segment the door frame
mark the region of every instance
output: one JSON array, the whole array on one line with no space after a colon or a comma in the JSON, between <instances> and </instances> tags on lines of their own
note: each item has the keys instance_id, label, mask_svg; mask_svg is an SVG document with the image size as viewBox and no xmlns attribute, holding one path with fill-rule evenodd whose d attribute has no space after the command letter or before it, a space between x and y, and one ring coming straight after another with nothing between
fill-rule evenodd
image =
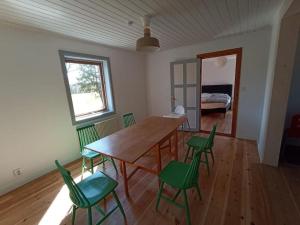
<instances>
[{"instance_id":1,"label":"door frame","mask_svg":"<svg viewBox=\"0 0 300 225\"><path fill-rule=\"evenodd\" d=\"M218 57L230 55L236 55L236 64L235 72L234 93L233 111L231 129L231 134L217 133L219 135L234 137L236 137L237 122L238 110L239 95L240 83L241 70L242 56L242 48L236 48L232 49L228 49L219 51L211 52L200 54L197 55L197 58L201 59L201 70L200 75L202 80L202 60L204 59ZM202 132L209 133L209 131L202 131L200 126L200 131ZM201 103L200 105L200 112L201 110Z\"/></svg>"}]
</instances>

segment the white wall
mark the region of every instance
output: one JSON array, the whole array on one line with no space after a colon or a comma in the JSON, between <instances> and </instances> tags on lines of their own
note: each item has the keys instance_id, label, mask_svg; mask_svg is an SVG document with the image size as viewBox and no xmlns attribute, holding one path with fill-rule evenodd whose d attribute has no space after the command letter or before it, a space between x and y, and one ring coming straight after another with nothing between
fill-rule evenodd
<instances>
[{"instance_id":1,"label":"white wall","mask_svg":"<svg viewBox=\"0 0 300 225\"><path fill-rule=\"evenodd\" d=\"M214 61L216 58L203 59L202 62L202 85L209 85L230 84L234 84L235 78L235 73L236 61L235 57L232 57L228 58L226 63L224 66L220 67L216 66Z\"/></svg>"},{"instance_id":2,"label":"white wall","mask_svg":"<svg viewBox=\"0 0 300 225\"><path fill-rule=\"evenodd\" d=\"M268 67L267 74L267 78L265 90L264 101L263 113L261 125L260 134L258 142L258 150L261 161L263 160L264 156L265 143L266 139L268 122L268 118L270 110L270 103L272 94L272 90L274 75L274 70L276 59L279 34L281 22L281 19L278 14L275 18L274 23L272 27L271 39L269 57Z\"/></svg>"},{"instance_id":3,"label":"white wall","mask_svg":"<svg viewBox=\"0 0 300 225\"><path fill-rule=\"evenodd\" d=\"M289 91L294 63L294 58L296 50L298 38L298 32L300 24L300 15L296 13L300 13L300 2L298 1L286 0L275 16L274 20L268 68L266 89L264 103L263 118L261 126L259 142L258 147L261 160L263 163L274 166L278 165L281 143L283 132Z\"/></svg>"},{"instance_id":4,"label":"white wall","mask_svg":"<svg viewBox=\"0 0 300 225\"><path fill-rule=\"evenodd\" d=\"M285 116L287 107L288 97L291 80L292 75L294 58L297 44L298 36L299 22L295 24L295 21L300 21L300 16L296 17L292 16L287 19L282 20L278 46L278 53L276 61L275 68L274 76L270 101L268 123L267 129L265 146L264 153L262 158L262 162L270 165L277 166L278 164L280 150L285 120Z\"/></svg>"},{"instance_id":5,"label":"white wall","mask_svg":"<svg viewBox=\"0 0 300 225\"><path fill-rule=\"evenodd\" d=\"M0 122L1 126L0 133L1 146L0 181L0 193L5 192L34 178L54 169L54 160L59 159L64 163L69 162L79 157L79 147L75 129L72 125L58 52L59 49L110 57L114 92L117 113L121 114L129 111L133 111L138 120L146 116L147 112L146 106L145 61L143 55L128 51L111 48L63 37L50 33L45 33L23 30L0 24L0 97L1 111ZM12 172L13 168L21 168L24 174L20 177L14 177Z\"/></svg>"},{"instance_id":6,"label":"white wall","mask_svg":"<svg viewBox=\"0 0 300 225\"><path fill-rule=\"evenodd\" d=\"M205 43L168 50L153 54L147 56L146 61L147 85L147 91L149 114L156 115L160 115L168 113L171 109L170 98L170 62L183 59L195 58L197 54L233 48L242 47L243 49L239 105L237 131L237 137L257 140L259 135L263 104L268 58L271 29L266 28L259 31L238 36L229 37Z\"/></svg>"}]
</instances>

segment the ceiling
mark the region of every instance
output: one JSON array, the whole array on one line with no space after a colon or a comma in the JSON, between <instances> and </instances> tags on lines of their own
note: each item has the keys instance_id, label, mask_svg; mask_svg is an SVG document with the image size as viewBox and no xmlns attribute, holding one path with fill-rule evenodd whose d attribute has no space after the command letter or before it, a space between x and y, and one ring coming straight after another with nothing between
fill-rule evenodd
<instances>
[{"instance_id":1,"label":"ceiling","mask_svg":"<svg viewBox=\"0 0 300 225\"><path fill-rule=\"evenodd\" d=\"M135 49L136 40L143 35L143 29L140 17L148 14L153 15L151 24L152 32L152 36L157 37L160 41L161 49L167 49L208 41L226 36L253 31L264 27L270 25L274 13L281 5L284 0L172 0L0 0L0 20L50 31L73 37L82 39L106 45L130 49ZM127 24L130 20L134 23L131 25Z\"/></svg>"}]
</instances>

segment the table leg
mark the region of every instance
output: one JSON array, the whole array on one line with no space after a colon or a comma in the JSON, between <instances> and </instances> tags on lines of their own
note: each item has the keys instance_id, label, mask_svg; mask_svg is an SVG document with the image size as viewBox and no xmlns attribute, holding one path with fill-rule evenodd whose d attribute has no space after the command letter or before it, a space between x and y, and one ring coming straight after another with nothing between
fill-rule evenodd
<instances>
[{"instance_id":1,"label":"table leg","mask_svg":"<svg viewBox=\"0 0 300 225\"><path fill-rule=\"evenodd\" d=\"M119 163L120 171L123 177L123 171L122 162L120 160Z\"/></svg>"},{"instance_id":2,"label":"table leg","mask_svg":"<svg viewBox=\"0 0 300 225\"><path fill-rule=\"evenodd\" d=\"M171 136L168 141L169 148L169 152L171 155L172 151L171 138Z\"/></svg>"},{"instance_id":3,"label":"table leg","mask_svg":"<svg viewBox=\"0 0 300 225\"><path fill-rule=\"evenodd\" d=\"M184 134L184 123L182 125L181 133ZM183 136L183 148L184 146L184 135Z\"/></svg>"},{"instance_id":4,"label":"table leg","mask_svg":"<svg viewBox=\"0 0 300 225\"><path fill-rule=\"evenodd\" d=\"M159 146L157 146L157 171L158 175L161 170L161 166L162 168L161 163L161 152Z\"/></svg>"},{"instance_id":5,"label":"table leg","mask_svg":"<svg viewBox=\"0 0 300 225\"><path fill-rule=\"evenodd\" d=\"M160 148L161 147L157 146L157 174L158 176L161 170L162 165L161 164L161 153ZM160 180L158 177L158 185L160 188Z\"/></svg>"},{"instance_id":6,"label":"table leg","mask_svg":"<svg viewBox=\"0 0 300 225\"><path fill-rule=\"evenodd\" d=\"M121 165L123 173L124 185L125 189L125 193L127 197L129 197L128 186L128 182L126 170L126 166L125 161L121 161Z\"/></svg>"},{"instance_id":7,"label":"table leg","mask_svg":"<svg viewBox=\"0 0 300 225\"><path fill-rule=\"evenodd\" d=\"M184 151L185 143L185 136L184 138L185 134L184 131L183 127L184 129L184 125L183 123L181 132L182 136L183 145L183 149Z\"/></svg>"},{"instance_id":8,"label":"table leg","mask_svg":"<svg viewBox=\"0 0 300 225\"><path fill-rule=\"evenodd\" d=\"M174 149L174 154L175 160L178 160L178 132L176 128L175 133L175 139L174 137L175 141L174 139L175 144Z\"/></svg>"}]
</instances>

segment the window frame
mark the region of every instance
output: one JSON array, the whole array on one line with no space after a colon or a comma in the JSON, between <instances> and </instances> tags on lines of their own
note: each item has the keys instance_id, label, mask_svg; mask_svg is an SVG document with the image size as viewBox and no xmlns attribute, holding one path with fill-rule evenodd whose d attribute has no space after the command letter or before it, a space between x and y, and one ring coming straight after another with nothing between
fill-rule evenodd
<instances>
[{"instance_id":1,"label":"window frame","mask_svg":"<svg viewBox=\"0 0 300 225\"><path fill-rule=\"evenodd\" d=\"M62 69L65 86L67 98L68 100L72 124L75 125L92 122L98 122L103 120L115 114L115 104L113 92L113 87L112 83L111 74L110 62L109 57L91 55L87 54L72 52L61 50L59 50L59 53ZM99 67L100 76L104 101L105 108L96 112L96 115L91 115L90 117L78 120L78 116L76 117L75 115L72 97L66 65L66 63L73 63L94 65L98 65ZM90 114L82 115L83 116L87 116Z\"/></svg>"}]
</instances>

